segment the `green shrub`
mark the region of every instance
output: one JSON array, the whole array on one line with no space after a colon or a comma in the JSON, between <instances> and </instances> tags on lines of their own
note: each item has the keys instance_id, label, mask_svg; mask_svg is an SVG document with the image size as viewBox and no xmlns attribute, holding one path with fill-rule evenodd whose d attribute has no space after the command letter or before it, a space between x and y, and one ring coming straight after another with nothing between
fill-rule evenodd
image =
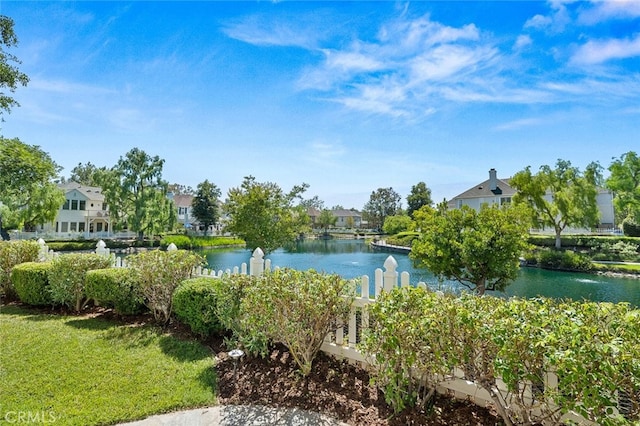
<instances>
[{"instance_id":1,"label":"green shrub","mask_svg":"<svg viewBox=\"0 0 640 426\"><path fill-rule=\"evenodd\" d=\"M640 237L640 224L635 223L635 221L629 218L628 218L623 221L623 232L625 236L634 237Z\"/></svg>"},{"instance_id":2,"label":"green shrub","mask_svg":"<svg viewBox=\"0 0 640 426\"><path fill-rule=\"evenodd\" d=\"M232 332L234 342L233 343L234 347L240 344L240 338L244 337L243 346L251 353L260 353L261 349L265 347L266 338L258 332L255 339L248 338L253 330L243 330L242 325L240 320L241 304L244 297L247 292L256 287L256 281L260 278L249 275L229 275L225 274L220 279L218 285L218 293L216 303L216 315L223 329L227 330ZM251 342L257 342L258 346L254 348Z\"/></svg>"},{"instance_id":3,"label":"green shrub","mask_svg":"<svg viewBox=\"0 0 640 426\"><path fill-rule=\"evenodd\" d=\"M292 356L305 376L310 373L313 360L335 321L342 322L347 319L355 293L355 284L337 275L327 275L312 270L300 271L284 268L263 275L252 289L246 293L240 308L240 320L243 330L249 330L253 333L261 333L269 340L282 343L287 346Z\"/></svg>"},{"instance_id":4,"label":"green shrub","mask_svg":"<svg viewBox=\"0 0 640 426\"><path fill-rule=\"evenodd\" d=\"M244 241L240 239L236 238L216 236L197 236L175 235L169 235L162 238L160 242L160 247L166 249L171 243L175 244L178 249L193 249L224 246L239 245L243 245Z\"/></svg>"},{"instance_id":5,"label":"green shrub","mask_svg":"<svg viewBox=\"0 0 640 426\"><path fill-rule=\"evenodd\" d=\"M589 271L594 269L588 256L568 250L564 250L560 251L551 249L537 251L537 265L546 269L553 269L579 271Z\"/></svg>"},{"instance_id":6,"label":"green shrub","mask_svg":"<svg viewBox=\"0 0 640 426\"><path fill-rule=\"evenodd\" d=\"M134 273L128 268L106 268L87 271L85 281L85 291L87 299L92 299L98 302L100 306L109 307L113 307L118 314L127 315L135 314L140 312L144 302L134 278Z\"/></svg>"},{"instance_id":7,"label":"green shrub","mask_svg":"<svg viewBox=\"0 0 640 426\"><path fill-rule=\"evenodd\" d=\"M21 241L0 241L0 293L11 296L16 295L10 280L12 270L16 265L27 262L32 262L38 260L39 246L37 242L33 241L19 240Z\"/></svg>"},{"instance_id":8,"label":"green shrub","mask_svg":"<svg viewBox=\"0 0 640 426\"><path fill-rule=\"evenodd\" d=\"M11 273L11 280L16 293L20 300L24 303L31 305L48 305L52 304L51 295L49 291L48 273L52 266L52 262L27 262L14 266Z\"/></svg>"},{"instance_id":9,"label":"green shrub","mask_svg":"<svg viewBox=\"0 0 640 426\"><path fill-rule=\"evenodd\" d=\"M175 244L178 249L192 249L193 247L192 242L190 237L185 235L169 235L162 238L160 242L160 248L166 249L171 243Z\"/></svg>"},{"instance_id":10,"label":"green shrub","mask_svg":"<svg viewBox=\"0 0 640 426\"><path fill-rule=\"evenodd\" d=\"M85 292L85 280L86 272L90 270L107 268L111 266L112 259L95 254L75 253L70 253L61 255L53 259L48 278L52 301L75 309L76 312L80 312L86 303L87 299Z\"/></svg>"},{"instance_id":11,"label":"green shrub","mask_svg":"<svg viewBox=\"0 0 640 426\"><path fill-rule=\"evenodd\" d=\"M127 264L135 273L135 277L147 306L152 312L156 320L168 323L172 310L172 299L174 291L181 282L190 277L194 268L203 263L203 258L199 255L184 250L166 251L155 250L137 254L127 258Z\"/></svg>"},{"instance_id":12,"label":"green shrub","mask_svg":"<svg viewBox=\"0 0 640 426\"><path fill-rule=\"evenodd\" d=\"M205 337L222 330L222 326L216 314L217 302L217 298L220 280L212 277L200 277L186 280L181 283L176 289L173 295L173 309L176 316L181 322L189 326L193 332Z\"/></svg>"}]
</instances>

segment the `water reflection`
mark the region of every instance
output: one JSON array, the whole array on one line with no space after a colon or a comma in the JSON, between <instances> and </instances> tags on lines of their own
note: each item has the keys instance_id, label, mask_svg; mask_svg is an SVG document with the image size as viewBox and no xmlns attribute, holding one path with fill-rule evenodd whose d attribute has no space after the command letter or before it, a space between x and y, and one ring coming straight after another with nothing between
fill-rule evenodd
<instances>
[{"instance_id":1,"label":"water reflection","mask_svg":"<svg viewBox=\"0 0 640 426\"><path fill-rule=\"evenodd\" d=\"M595 275L561 272L555 272L529 268L522 268L517 279L502 296L569 298L576 300L585 300L619 302L626 301L640 308L640 280L608 277ZM361 240L311 240L297 243L285 249L278 250L266 256L271 260L273 266L288 267L303 270L311 268L323 272L339 274L346 278L354 278L369 274L372 284L375 270L382 267L389 253L374 252ZM426 283L430 288L459 293L467 288L454 281L440 281L427 270L415 268L407 255L393 254L398 264L398 272L406 271L410 273L412 285L421 281ZM203 251L210 268L217 270L226 270L250 261L251 252L244 249L217 249Z\"/></svg>"}]
</instances>

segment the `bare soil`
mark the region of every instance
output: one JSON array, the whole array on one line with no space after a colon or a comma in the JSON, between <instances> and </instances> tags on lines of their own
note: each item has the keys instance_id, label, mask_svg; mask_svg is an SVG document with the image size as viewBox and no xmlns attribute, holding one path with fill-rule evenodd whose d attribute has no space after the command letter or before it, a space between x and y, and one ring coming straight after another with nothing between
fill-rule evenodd
<instances>
[{"instance_id":1,"label":"bare soil","mask_svg":"<svg viewBox=\"0 0 640 426\"><path fill-rule=\"evenodd\" d=\"M365 369L322 353L314 360L313 369L309 377L302 377L292 357L285 346L279 345L273 347L269 356L265 358L244 357L238 361L235 373L234 362L228 355L220 339L210 339L207 343L217 355L218 395L220 404L256 404L291 408L295 407L321 413L351 425L383 426L418 425L499 425L503 424L497 415L488 409L479 407L468 401L457 400L446 396L437 395L433 404L425 409L408 409L394 415L392 408L385 402L383 393L371 384L370 375Z\"/></svg>"}]
</instances>

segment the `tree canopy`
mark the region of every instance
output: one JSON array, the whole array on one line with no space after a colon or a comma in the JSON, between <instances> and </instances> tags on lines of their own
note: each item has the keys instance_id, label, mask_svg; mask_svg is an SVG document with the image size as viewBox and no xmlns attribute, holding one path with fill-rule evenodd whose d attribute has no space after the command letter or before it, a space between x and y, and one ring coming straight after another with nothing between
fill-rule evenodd
<instances>
[{"instance_id":1,"label":"tree canopy","mask_svg":"<svg viewBox=\"0 0 640 426\"><path fill-rule=\"evenodd\" d=\"M412 230L415 225L413 220L407 214L398 215L388 216L385 220L383 227L383 231L385 234L392 235L398 234L398 233Z\"/></svg>"},{"instance_id":2,"label":"tree canopy","mask_svg":"<svg viewBox=\"0 0 640 426\"><path fill-rule=\"evenodd\" d=\"M102 185L100 178L105 170L106 172L106 167L99 168L90 162L88 162L85 164L80 163L71 170L71 174L69 180L83 185L97 187L101 187Z\"/></svg>"},{"instance_id":3,"label":"tree canopy","mask_svg":"<svg viewBox=\"0 0 640 426\"><path fill-rule=\"evenodd\" d=\"M369 201L365 205L363 209L363 217L369 222L369 228L381 230L384 224L386 217L397 214L401 208L401 196L390 187L388 188L379 188L371 193Z\"/></svg>"},{"instance_id":4,"label":"tree canopy","mask_svg":"<svg viewBox=\"0 0 640 426\"><path fill-rule=\"evenodd\" d=\"M53 181L61 169L39 146L34 146L23 143L18 138L8 139L0 136L0 229L9 228L18 229L24 226L31 227L54 220L60 207L64 201L64 194Z\"/></svg>"},{"instance_id":5,"label":"tree canopy","mask_svg":"<svg viewBox=\"0 0 640 426\"><path fill-rule=\"evenodd\" d=\"M446 203L442 203L436 208L424 207L414 213L416 224L422 234L413 242L410 256L418 266L425 267L441 278L454 279L480 295L484 294L486 290L502 291L516 278L519 266L519 258L527 246L528 221L522 209L512 206L483 205L479 212L465 205L460 209L447 209Z\"/></svg>"},{"instance_id":6,"label":"tree canopy","mask_svg":"<svg viewBox=\"0 0 640 426\"><path fill-rule=\"evenodd\" d=\"M329 228L336 225L338 217L334 216L330 209L322 209L316 223L319 226L323 229L325 234L326 234Z\"/></svg>"},{"instance_id":7,"label":"tree canopy","mask_svg":"<svg viewBox=\"0 0 640 426\"><path fill-rule=\"evenodd\" d=\"M596 163L589 164L584 173L567 161L559 159L554 170L546 165L542 166L537 174L533 174L529 167L515 174L510 181L510 185L518 191L513 198L514 203L525 204L531 208L533 226L551 226L555 232L557 249L561 248L561 234L567 226L584 227L592 227L597 225L599 216L596 197L597 193L597 184L602 178L600 171L601 167Z\"/></svg>"},{"instance_id":8,"label":"tree canopy","mask_svg":"<svg viewBox=\"0 0 640 426\"><path fill-rule=\"evenodd\" d=\"M308 230L310 221L304 207L299 205L294 207L294 202L306 189L308 185L296 186L287 194L276 184L269 182L257 182L254 176L249 176L244 178L240 187L231 188L228 192L228 197L225 204L225 209L230 218L225 229L245 240L247 249L252 250L259 247L266 253L270 252L290 242L294 241L299 234Z\"/></svg>"},{"instance_id":9,"label":"tree canopy","mask_svg":"<svg viewBox=\"0 0 640 426\"><path fill-rule=\"evenodd\" d=\"M10 112L12 107L19 106L19 103L11 96L6 93L7 88L12 94L19 85L26 86L29 80L27 75L19 71L17 65L21 63L16 56L8 52L6 49L18 45L18 39L14 31L14 21L10 18L0 14L0 115L4 112Z\"/></svg>"},{"instance_id":10,"label":"tree canopy","mask_svg":"<svg viewBox=\"0 0 640 426\"><path fill-rule=\"evenodd\" d=\"M172 228L176 221L176 212L172 201L167 198L167 184L162 178L162 170L164 161L157 156L152 157L138 148L134 148L124 156L120 158L116 166L104 172L100 178L104 195L109 207L111 216L115 221L114 226L121 229L125 226L130 230L138 233L138 238L143 239L145 234L149 235Z\"/></svg>"},{"instance_id":11,"label":"tree canopy","mask_svg":"<svg viewBox=\"0 0 640 426\"><path fill-rule=\"evenodd\" d=\"M192 202L192 214L204 227L205 236L209 227L216 224L219 218L219 197L222 195L220 189L214 184L206 180L198 184L196 192Z\"/></svg>"},{"instance_id":12,"label":"tree canopy","mask_svg":"<svg viewBox=\"0 0 640 426\"><path fill-rule=\"evenodd\" d=\"M610 175L606 181L606 187L615 193L614 204L617 218L621 221L625 219L633 220L635 224L640 224L640 157L634 152L627 152L617 159L615 157L609 167Z\"/></svg>"},{"instance_id":13,"label":"tree canopy","mask_svg":"<svg viewBox=\"0 0 640 426\"><path fill-rule=\"evenodd\" d=\"M431 196L431 190L427 186L425 182L420 182L412 186L410 194L407 197L407 216L412 217L414 212L418 210L424 206L432 206L433 202Z\"/></svg>"}]
</instances>

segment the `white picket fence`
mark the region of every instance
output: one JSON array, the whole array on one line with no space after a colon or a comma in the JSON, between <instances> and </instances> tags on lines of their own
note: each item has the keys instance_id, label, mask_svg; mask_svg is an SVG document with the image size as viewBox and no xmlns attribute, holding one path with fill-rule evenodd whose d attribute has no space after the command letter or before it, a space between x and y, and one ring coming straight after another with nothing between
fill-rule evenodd
<instances>
[{"instance_id":1,"label":"white picket fence","mask_svg":"<svg viewBox=\"0 0 640 426\"><path fill-rule=\"evenodd\" d=\"M410 285L410 275L407 271L397 272L398 263L391 254L386 259L383 265L384 270L380 268L375 270L373 284L374 294L370 292L370 276L364 275L359 278L360 294L354 299L347 324L336 323L336 328L327 335L323 344L321 350L336 357L366 366L370 365L373 361L358 349L362 332L368 327L369 321L367 306L374 303L379 295L396 287L406 287ZM472 382L463 378L462 370L455 370L450 377L443 377L438 383L437 392L458 398L471 401L477 405L484 407L494 404L489 393ZM244 263L231 269L216 271L200 267L194 269L193 276L220 278L225 275L236 274L259 276L273 268L270 259L264 259L264 252L258 247L253 253L248 265ZM113 258L113 267L126 267L126 259L113 255L103 241L99 241L96 247L95 253ZM562 419L582 425L594 424L574 413L567 413ZM48 249L43 240L39 240L40 248L40 258L44 259L59 255ZM509 391L504 383L498 379L498 390L503 400L509 400ZM544 386L557 387L558 380L555 374L547 373ZM416 286L426 288L426 283L420 282ZM178 250L172 243L167 250Z\"/></svg>"}]
</instances>

